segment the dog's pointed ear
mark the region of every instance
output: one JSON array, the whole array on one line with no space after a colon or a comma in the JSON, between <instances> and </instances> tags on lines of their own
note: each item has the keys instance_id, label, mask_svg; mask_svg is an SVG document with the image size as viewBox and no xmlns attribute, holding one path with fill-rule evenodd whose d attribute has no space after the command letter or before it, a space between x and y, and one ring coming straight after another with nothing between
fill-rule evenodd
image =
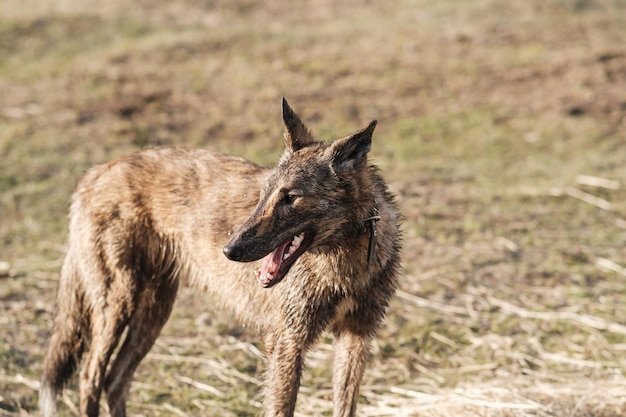
<instances>
[{"instance_id":1,"label":"dog's pointed ear","mask_svg":"<svg viewBox=\"0 0 626 417\"><path fill-rule=\"evenodd\" d=\"M337 173L352 169L360 169L366 164L367 155L371 148L372 135L378 121L374 120L367 127L339 140L335 141L330 148L332 153L331 165L334 172Z\"/></svg>"},{"instance_id":2,"label":"dog's pointed ear","mask_svg":"<svg viewBox=\"0 0 626 417\"><path fill-rule=\"evenodd\" d=\"M291 108L283 96L282 103L282 109L283 121L285 129L284 136L285 145L286 149L294 152L306 146L314 141L314 138L306 126Z\"/></svg>"}]
</instances>

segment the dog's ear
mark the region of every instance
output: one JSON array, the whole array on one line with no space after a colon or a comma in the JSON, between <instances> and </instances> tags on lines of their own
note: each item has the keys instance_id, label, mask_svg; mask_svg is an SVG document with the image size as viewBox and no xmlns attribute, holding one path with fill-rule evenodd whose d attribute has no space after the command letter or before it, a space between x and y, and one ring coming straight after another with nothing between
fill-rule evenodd
<instances>
[{"instance_id":1,"label":"dog's ear","mask_svg":"<svg viewBox=\"0 0 626 417\"><path fill-rule=\"evenodd\" d=\"M331 153L331 166L334 172L338 173L352 169L360 169L365 165L367 154L371 148L372 135L378 121L373 120L367 127L339 140L335 141L330 147Z\"/></svg>"},{"instance_id":2,"label":"dog's ear","mask_svg":"<svg viewBox=\"0 0 626 417\"><path fill-rule=\"evenodd\" d=\"M314 138L306 126L290 107L285 98L282 98L282 109L283 121L285 129L284 136L285 146L287 150L294 152L306 146L314 141Z\"/></svg>"}]
</instances>

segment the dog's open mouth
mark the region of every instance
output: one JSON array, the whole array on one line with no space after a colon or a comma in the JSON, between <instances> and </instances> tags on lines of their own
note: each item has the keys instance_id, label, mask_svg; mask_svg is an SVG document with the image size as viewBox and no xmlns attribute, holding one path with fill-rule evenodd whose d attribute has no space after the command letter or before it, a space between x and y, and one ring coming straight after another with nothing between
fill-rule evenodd
<instances>
[{"instance_id":1,"label":"dog's open mouth","mask_svg":"<svg viewBox=\"0 0 626 417\"><path fill-rule=\"evenodd\" d=\"M286 274L297 259L308 247L312 240L312 233L306 232L301 233L286 241L273 250L270 254L263 258L261 268L257 272L257 278L261 286L267 288L272 286L279 282Z\"/></svg>"}]
</instances>

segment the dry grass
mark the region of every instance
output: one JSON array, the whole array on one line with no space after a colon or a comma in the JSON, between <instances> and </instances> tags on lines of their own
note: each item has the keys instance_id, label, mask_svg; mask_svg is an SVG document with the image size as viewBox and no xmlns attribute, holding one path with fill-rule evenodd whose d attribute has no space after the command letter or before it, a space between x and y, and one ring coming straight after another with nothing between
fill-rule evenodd
<instances>
[{"instance_id":1,"label":"dry grass","mask_svg":"<svg viewBox=\"0 0 626 417\"><path fill-rule=\"evenodd\" d=\"M626 415L626 146L626 7L618 0L571 0L508 2L498 0L366 2L200 1L190 0L124 2L5 0L0 3L0 350L0 416L35 415L38 373L54 308L54 295L64 248L66 208L74 182L85 168L142 147L163 144L207 147L273 164L281 150L279 100L284 94L323 139L341 136L377 117L373 156L398 195L406 219L403 282L379 337L363 384L360 415L609 417ZM161 338L137 373L129 407L130 414L143 416L256 415L260 413L259 379L264 363L256 336L212 309L209 300L185 290ZM298 404L298 415L330 415L332 340L325 337L310 355ZM75 384L64 394L62 415L75 415Z\"/></svg>"}]
</instances>

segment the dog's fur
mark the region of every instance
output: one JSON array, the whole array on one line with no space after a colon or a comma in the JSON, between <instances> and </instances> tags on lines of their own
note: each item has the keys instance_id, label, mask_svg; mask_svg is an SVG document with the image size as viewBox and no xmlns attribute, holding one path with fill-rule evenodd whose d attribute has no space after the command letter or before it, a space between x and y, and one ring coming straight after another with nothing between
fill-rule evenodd
<instances>
[{"instance_id":1,"label":"dog's fur","mask_svg":"<svg viewBox=\"0 0 626 417\"><path fill-rule=\"evenodd\" d=\"M180 284L185 283L215 295L216 304L231 308L242 320L257 327L263 336L268 360L264 388L264 404L266 416L293 416L306 351L326 328L335 336L334 383L334 416L355 416L358 393L371 339L379 327L397 284L400 245L399 216L394 200L375 168L366 161L375 124L331 144L316 142L306 127L283 99L286 150L275 169L264 168L240 158L200 150L157 148L143 150L111 163L90 169L81 179L72 198L69 220L69 249L62 268L58 294L58 310L43 367L39 405L44 416L55 415L55 397L84 358L80 376L80 413L84 416L98 416L100 396L104 388L112 417L125 416L125 404L134 371L152 346L170 314ZM127 334L114 359L109 361L126 328ZM279 258L293 252L284 262Z\"/></svg>"}]
</instances>

